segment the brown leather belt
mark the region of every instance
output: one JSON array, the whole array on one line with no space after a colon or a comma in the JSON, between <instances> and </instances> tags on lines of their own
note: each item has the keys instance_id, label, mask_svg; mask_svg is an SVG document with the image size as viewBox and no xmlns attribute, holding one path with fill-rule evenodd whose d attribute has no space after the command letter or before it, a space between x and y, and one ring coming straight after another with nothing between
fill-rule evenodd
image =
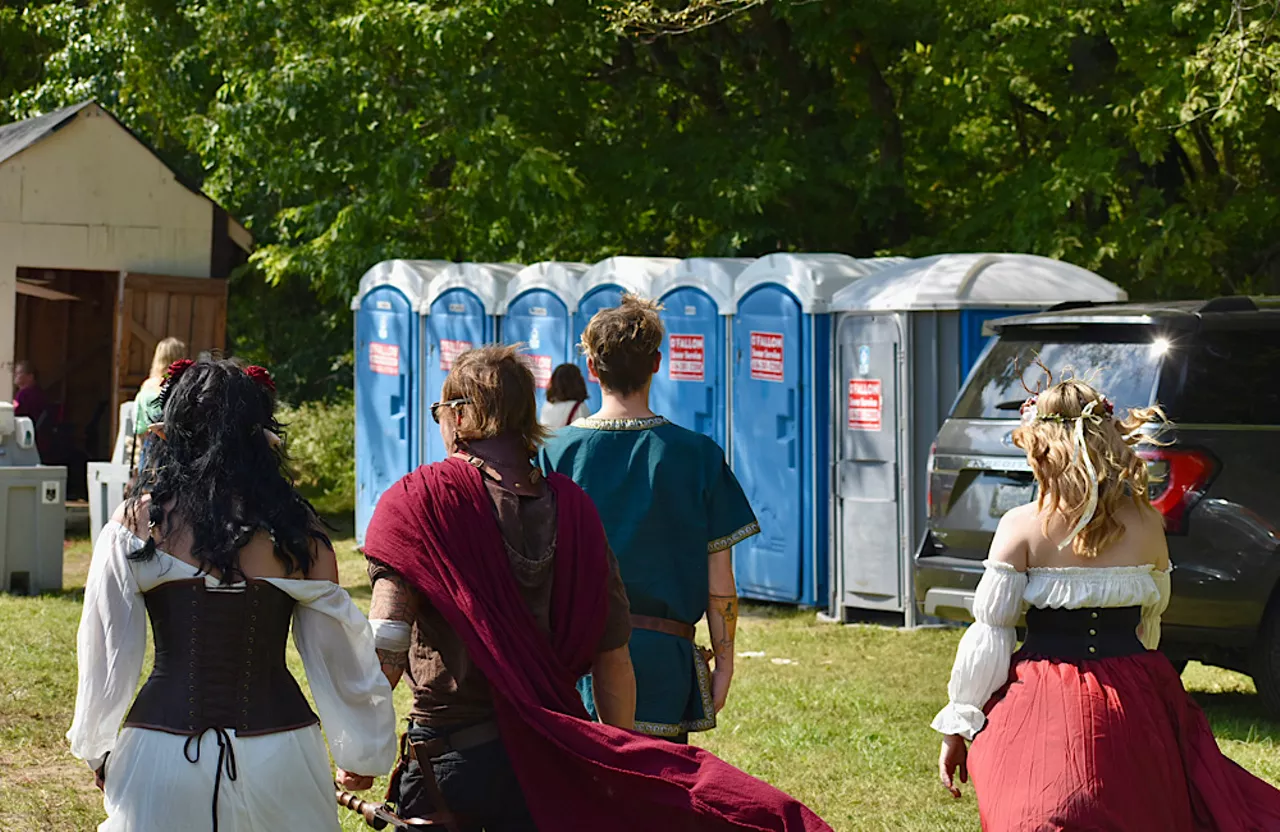
<instances>
[{"instance_id":1,"label":"brown leather belt","mask_svg":"<svg viewBox=\"0 0 1280 832\"><path fill-rule=\"evenodd\" d=\"M415 745L426 751L431 760L452 752L460 752L501 740L501 734L497 722L493 720L469 727ZM426 723L412 721L415 725L426 727Z\"/></svg>"},{"instance_id":2,"label":"brown leather belt","mask_svg":"<svg viewBox=\"0 0 1280 832\"><path fill-rule=\"evenodd\" d=\"M696 631L695 626L681 622L663 618L634 614L630 615L632 628L658 632L670 635L690 641L694 640Z\"/></svg>"}]
</instances>

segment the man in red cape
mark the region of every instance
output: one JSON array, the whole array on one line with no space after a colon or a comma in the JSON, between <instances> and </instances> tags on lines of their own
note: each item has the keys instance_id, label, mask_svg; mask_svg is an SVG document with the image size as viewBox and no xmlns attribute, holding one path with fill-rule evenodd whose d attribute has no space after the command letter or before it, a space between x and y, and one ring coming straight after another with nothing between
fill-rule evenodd
<instances>
[{"instance_id":1,"label":"man in red cape","mask_svg":"<svg viewBox=\"0 0 1280 832\"><path fill-rule=\"evenodd\" d=\"M462 459L452 458L409 474L382 497L366 535L365 555L392 568L426 598L462 640L472 661L489 682L503 741L535 822L541 830L663 830L830 830L828 825L796 800L699 749L679 746L589 720L574 683L590 666L606 620L608 568L603 527L589 497L566 477L553 474L546 480L556 497L558 517L550 637L539 630L517 587L481 473Z\"/></svg>"}]
</instances>

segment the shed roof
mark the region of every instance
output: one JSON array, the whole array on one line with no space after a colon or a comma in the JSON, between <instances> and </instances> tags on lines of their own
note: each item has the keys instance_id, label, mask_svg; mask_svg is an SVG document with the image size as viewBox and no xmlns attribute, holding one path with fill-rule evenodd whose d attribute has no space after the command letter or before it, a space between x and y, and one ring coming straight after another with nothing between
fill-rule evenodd
<instances>
[{"instance_id":1,"label":"shed roof","mask_svg":"<svg viewBox=\"0 0 1280 832\"><path fill-rule=\"evenodd\" d=\"M125 131L166 167L178 183L193 193L221 208L216 202L201 190L200 186L173 167L146 141L93 99L89 99L55 111L8 124L0 125L0 165L70 124L84 110L93 108L107 115L118 126ZM246 251L252 251L253 237L242 224L228 213L227 218L232 227L231 240Z\"/></svg>"},{"instance_id":2,"label":"shed roof","mask_svg":"<svg viewBox=\"0 0 1280 832\"><path fill-rule=\"evenodd\" d=\"M895 264L906 262L906 258L898 257L874 258L855 258L849 255L836 253L773 253L758 259L737 277L734 288L734 308L750 292L759 286L771 283L781 285L799 299L804 313L818 313L827 311L828 304L839 290L853 282L867 277Z\"/></svg>"},{"instance_id":3,"label":"shed roof","mask_svg":"<svg viewBox=\"0 0 1280 832\"><path fill-rule=\"evenodd\" d=\"M418 310L422 314L430 314L430 307L445 292L455 288L465 288L480 298L487 315L496 315L505 297L506 285L522 268L521 264L505 263L467 263L450 263L430 280Z\"/></svg>"},{"instance_id":4,"label":"shed roof","mask_svg":"<svg viewBox=\"0 0 1280 832\"><path fill-rule=\"evenodd\" d=\"M577 283L590 267L583 263L558 261L542 261L523 268L507 283L505 295L498 307L497 315L505 315L510 302L523 293L535 289L542 289L550 292L561 300L570 314L576 312L578 293Z\"/></svg>"},{"instance_id":5,"label":"shed roof","mask_svg":"<svg viewBox=\"0 0 1280 832\"><path fill-rule=\"evenodd\" d=\"M720 315L732 314L734 303L734 280L754 262L751 258L719 258L697 257L682 260L655 279L652 289L654 297L660 299L665 295L680 288L695 288L706 293L715 301Z\"/></svg>"},{"instance_id":6,"label":"shed roof","mask_svg":"<svg viewBox=\"0 0 1280 832\"><path fill-rule=\"evenodd\" d=\"M938 254L905 262L841 289L832 300L831 307L834 311L941 309L1020 307L1040 308L1067 301L1122 301L1128 298L1124 290L1093 272L1063 261L1027 254L995 253Z\"/></svg>"},{"instance_id":7,"label":"shed roof","mask_svg":"<svg viewBox=\"0 0 1280 832\"><path fill-rule=\"evenodd\" d=\"M429 283L453 263L442 260L388 260L375 264L361 277L357 292L351 303L352 311L358 310L365 295L379 286L392 286L404 293L412 308L417 310L427 294Z\"/></svg>"}]
</instances>

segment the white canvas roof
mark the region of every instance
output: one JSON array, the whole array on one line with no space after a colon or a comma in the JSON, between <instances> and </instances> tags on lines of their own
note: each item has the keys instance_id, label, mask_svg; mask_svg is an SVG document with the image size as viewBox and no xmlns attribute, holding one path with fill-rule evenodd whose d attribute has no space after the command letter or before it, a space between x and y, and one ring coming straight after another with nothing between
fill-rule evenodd
<instances>
[{"instance_id":1,"label":"white canvas roof","mask_svg":"<svg viewBox=\"0 0 1280 832\"><path fill-rule=\"evenodd\" d=\"M649 298L653 292L653 281L679 262L676 258L654 257L614 256L601 261L592 266L577 282L576 291L579 300L594 288L604 285L617 285L630 292Z\"/></svg>"},{"instance_id":2,"label":"white canvas roof","mask_svg":"<svg viewBox=\"0 0 1280 832\"><path fill-rule=\"evenodd\" d=\"M440 273L453 264L448 261L440 260L391 260L380 262L369 269L361 278L356 296L352 299L351 308L357 311L364 296L377 287L387 285L393 286L405 294L412 306L416 311L426 294L429 283Z\"/></svg>"},{"instance_id":3,"label":"white canvas roof","mask_svg":"<svg viewBox=\"0 0 1280 832\"><path fill-rule=\"evenodd\" d=\"M783 286L799 300L804 313L818 313L827 311L828 304L839 290L852 283L896 264L906 262L906 258L898 257L860 259L844 254L831 253L809 254L774 253L758 259L737 277L734 288L734 310L743 297L758 286L771 283Z\"/></svg>"},{"instance_id":4,"label":"white canvas roof","mask_svg":"<svg viewBox=\"0 0 1280 832\"><path fill-rule=\"evenodd\" d=\"M1067 301L1126 301L1127 293L1115 284L1086 269L1061 261L1034 255L1001 253L970 253L966 254L944 254L912 260L843 288L834 297L830 308L837 311L938 309L1044 307Z\"/></svg>"},{"instance_id":5,"label":"white canvas roof","mask_svg":"<svg viewBox=\"0 0 1280 832\"><path fill-rule=\"evenodd\" d=\"M517 272L506 285L505 294L497 308L497 314L502 315L506 314L510 302L523 293L535 289L543 289L557 296L565 305L570 314L576 312L578 295L577 284L580 277L589 269L589 265L583 263L556 261L543 261L525 267Z\"/></svg>"},{"instance_id":6,"label":"white canvas roof","mask_svg":"<svg viewBox=\"0 0 1280 832\"><path fill-rule=\"evenodd\" d=\"M430 314L430 306L445 292L454 288L464 288L474 293L481 301L487 315L496 315L500 305L505 298L506 285L522 268L521 264L503 263L459 263L449 265L430 280L424 297L419 307L419 312L424 315Z\"/></svg>"},{"instance_id":7,"label":"white canvas roof","mask_svg":"<svg viewBox=\"0 0 1280 832\"><path fill-rule=\"evenodd\" d=\"M734 306L734 280L755 261L749 258L709 258L699 257L682 260L655 279L652 287L653 297L660 299L669 292L682 288L691 287L703 291L714 300L721 315L732 314Z\"/></svg>"}]
</instances>

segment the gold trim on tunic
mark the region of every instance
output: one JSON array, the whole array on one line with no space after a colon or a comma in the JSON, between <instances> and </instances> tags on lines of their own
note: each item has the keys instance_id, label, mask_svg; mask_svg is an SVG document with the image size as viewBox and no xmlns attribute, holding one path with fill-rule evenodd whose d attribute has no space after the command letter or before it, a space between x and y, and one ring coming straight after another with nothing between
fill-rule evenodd
<instances>
[{"instance_id":1,"label":"gold trim on tunic","mask_svg":"<svg viewBox=\"0 0 1280 832\"><path fill-rule=\"evenodd\" d=\"M652 429L669 423L665 417L661 416L621 419L602 419L594 417L585 417L575 420L571 425L572 427L596 430L615 431L635 431Z\"/></svg>"},{"instance_id":2,"label":"gold trim on tunic","mask_svg":"<svg viewBox=\"0 0 1280 832\"><path fill-rule=\"evenodd\" d=\"M708 554L730 548L757 534L761 531L758 521L753 521L729 535L719 538L708 543Z\"/></svg>"},{"instance_id":3,"label":"gold trim on tunic","mask_svg":"<svg viewBox=\"0 0 1280 832\"><path fill-rule=\"evenodd\" d=\"M666 738L677 737L681 734L711 730L717 727L711 685L711 672L706 660L695 645L693 654L696 676L703 708L704 718L695 720L686 720L676 724L636 721L634 730L648 735Z\"/></svg>"}]
</instances>

